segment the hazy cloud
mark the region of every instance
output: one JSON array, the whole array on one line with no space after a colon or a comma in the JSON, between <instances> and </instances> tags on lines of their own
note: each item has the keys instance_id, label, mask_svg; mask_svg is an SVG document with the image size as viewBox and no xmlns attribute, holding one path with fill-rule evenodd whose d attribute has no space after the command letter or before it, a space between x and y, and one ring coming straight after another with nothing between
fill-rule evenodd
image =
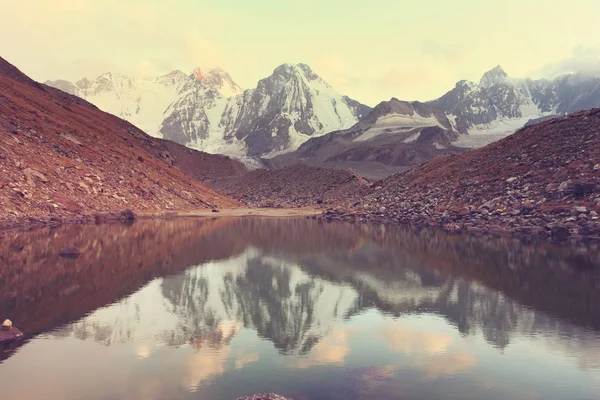
<instances>
[{"instance_id":1,"label":"hazy cloud","mask_svg":"<svg viewBox=\"0 0 600 400\"><path fill-rule=\"evenodd\" d=\"M212 68L218 66L227 67L223 61L222 52L218 45L206 37L198 30L194 29L189 32L186 37L186 55L189 61L195 66L201 66L204 68Z\"/></svg>"},{"instance_id":2,"label":"hazy cloud","mask_svg":"<svg viewBox=\"0 0 600 400\"><path fill-rule=\"evenodd\" d=\"M400 324L387 324L382 327L380 333L388 344L390 349L407 354L413 354L415 353L433 355L440 354L444 354L453 341L452 336L435 332L429 332L414 328L408 325Z\"/></svg>"},{"instance_id":3,"label":"hazy cloud","mask_svg":"<svg viewBox=\"0 0 600 400\"><path fill-rule=\"evenodd\" d=\"M342 365L350 351L348 340L351 333L348 329L338 328L333 330L330 334L312 348L310 353L307 359L301 359L297 361L295 367L303 369L312 367L317 365L330 364L337 364Z\"/></svg>"},{"instance_id":4,"label":"hazy cloud","mask_svg":"<svg viewBox=\"0 0 600 400\"><path fill-rule=\"evenodd\" d=\"M428 40L422 41L421 52L424 56L430 57L434 59L454 63L462 61L465 59L466 55L465 51L459 46L447 45L443 45L436 41Z\"/></svg>"},{"instance_id":5,"label":"hazy cloud","mask_svg":"<svg viewBox=\"0 0 600 400\"><path fill-rule=\"evenodd\" d=\"M425 373L425 379L430 380L436 379L445 375L454 375L462 373L475 367L476 363L475 357L471 354L464 351L460 351L431 357L417 357L416 362L415 362Z\"/></svg>"},{"instance_id":6,"label":"hazy cloud","mask_svg":"<svg viewBox=\"0 0 600 400\"><path fill-rule=\"evenodd\" d=\"M570 56L563 59L555 63L549 64L538 70L531 75L552 78L564 74L579 72L600 76L600 47L576 47Z\"/></svg>"},{"instance_id":7,"label":"hazy cloud","mask_svg":"<svg viewBox=\"0 0 600 400\"><path fill-rule=\"evenodd\" d=\"M580 0L578 5L586 13L566 13L560 0L546 0L545 7L519 0L505 0L502 7L474 0L437 3L435 9L423 2L402 3L395 0L381 0L375 5L337 0L284 2L233 0L222 2L135 0L21 0L3 4L0 23L0 55L37 80L91 77L109 71L143 74L162 73L177 69L190 73L195 67L223 66L243 88L252 87L284 62L306 62L338 91L372 106L391 97L424 101L439 96L461 79L478 80L483 72L500 63L517 78L546 65L538 74L553 75L578 69L594 71L600 68L597 45L600 29L596 16L600 11L598 0ZM562 30L557 34L556 27L546 21L561 21Z\"/></svg>"}]
</instances>

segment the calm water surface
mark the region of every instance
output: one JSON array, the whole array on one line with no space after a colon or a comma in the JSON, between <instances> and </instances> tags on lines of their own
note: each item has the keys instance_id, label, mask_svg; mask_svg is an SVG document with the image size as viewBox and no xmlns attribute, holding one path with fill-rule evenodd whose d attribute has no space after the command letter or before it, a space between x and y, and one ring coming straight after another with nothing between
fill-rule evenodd
<instances>
[{"instance_id":1,"label":"calm water surface","mask_svg":"<svg viewBox=\"0 0 600 400\"><path fill-rule=\"evenodd\" d=\"M600 399L600 250L588 246L557 247L546 243L526 243L511 239L479 239L398 228L319 223L309 220L240 219L140 221L132 225L73 226L50 230L0 233L0 318L10 317L29 339L16 348L4 348L0 354L0 386L3 399L199 399L232 400L239 396L268 391L290 395L297 400L344 399ZM64 247L77 247L83 252L77 259L61 258L57 253Z\"/></svg>"}]
</instances>

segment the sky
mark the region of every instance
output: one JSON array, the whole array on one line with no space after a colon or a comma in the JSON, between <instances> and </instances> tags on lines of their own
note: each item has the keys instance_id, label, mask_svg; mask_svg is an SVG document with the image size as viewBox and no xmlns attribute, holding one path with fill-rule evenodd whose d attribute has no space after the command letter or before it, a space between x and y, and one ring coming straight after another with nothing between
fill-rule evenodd
<instances>
[{"instance_id":1,"label":"sky","mask_svg":"<svg viewBox=\"0 0 600 400\"><path fill-rule=\"evenodd\" d=\"M513 77L549 77L576 69L600 70L600 1L594 0L465 0L169 0L0 0L0 55L36 80L93 78L107 71L139 75L157 75L178 69L189 73L198 66L204 68L223 67L243 89L254 87L258 80L269 75L278 65L288 62L305 62L339 92L370 105L395 97L405 100L427 100L439 97L461 79L478 81L483 73L499 64Z\"/></svg>"}]
</instances>

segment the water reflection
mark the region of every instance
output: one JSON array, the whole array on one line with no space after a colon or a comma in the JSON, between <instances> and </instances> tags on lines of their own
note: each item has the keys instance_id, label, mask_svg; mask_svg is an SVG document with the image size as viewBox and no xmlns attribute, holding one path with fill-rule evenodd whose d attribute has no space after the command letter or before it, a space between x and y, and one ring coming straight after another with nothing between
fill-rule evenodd
<instances>
[{"instance_id":1,"label":"water reflection","mask_svg":"<svg viewBox=\"0 0 600 400\"><path fill-rule=\"evenodd\" d=\"M10 316L33 340L16 352L5 352L0 381L14 396L33 397L35 389L10 384L19 381L19 374L37 364L28 374L45 374L36 354L55 355L59 349L71 359L73 368L59 367L50 386L58 386L49 398L184 398L193 391L211 398L231 398L251 392L279 390L304 399L383 398L411 398L433 395L443 388L444 398L518 398L533 395L559 399L566 395L587 396L600 393L600 313L595 312L600 299L599 249L587 247L555 247L545 243L526 243L509 239L481 239L408 229L321 223L310 220L209 219L201 220L139 221L131 226L107 225L5 233L0 245L0 315ZM83 365L85 372L112 382L90 396L91 383L74 367ZM83 252L78 259L62 259L57 252L64 247L77 247ZM80 377L79 391L66 388L74 374ZM525 380L521 386L511 383L515 376ZM93 356L101 361L92 365L85 358ZM461 378L452 384L446 378Z\"/></svg>"}]
</instances>

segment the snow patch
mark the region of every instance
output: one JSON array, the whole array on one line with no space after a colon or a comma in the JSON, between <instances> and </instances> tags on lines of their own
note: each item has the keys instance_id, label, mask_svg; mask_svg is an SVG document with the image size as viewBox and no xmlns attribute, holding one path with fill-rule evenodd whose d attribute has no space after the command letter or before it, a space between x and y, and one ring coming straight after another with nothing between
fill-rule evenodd
<instances>
[{"instance_id":1,"label":"snow patch","mask_svg":"<svg viewBox=\"0 0 600 400\"><path fill-rule=\"evenodd\" d=\"M424 117L415 112L413 115L395 114L390 114L380 117L372 127L353 140L356 142L365 141L385 133L391 133L395 130L409 130L421 127L431 127L435 126L444 128L440 123L435 116Z\"/></svg>"}]
</instances>

